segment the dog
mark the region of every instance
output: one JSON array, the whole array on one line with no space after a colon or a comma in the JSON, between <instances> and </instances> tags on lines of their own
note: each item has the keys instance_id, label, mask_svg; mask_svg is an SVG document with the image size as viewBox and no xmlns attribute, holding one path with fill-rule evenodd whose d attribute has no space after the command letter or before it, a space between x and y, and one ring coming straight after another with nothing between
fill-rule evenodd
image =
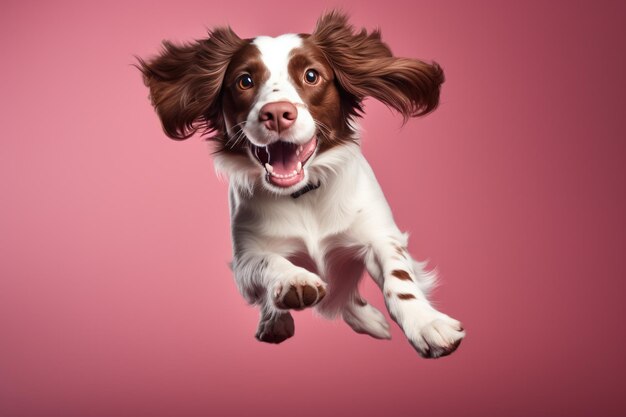
<instances>
[{"instance_id":1,"label":"dog","mask_svg":"<svg viewBox=\"0 0 626 417\"><path fill-rule=\"evenodd\" d=\"M362 101L370 96L400 113L404 119L425 115L437 107L444 76L439 64L393 56L378 31L355 30L344 13L334 10L319 17L313 33L242 39L229 27L214 28L207 38L179 46L165 40L160 54L148 60L138 58L138 66L167 137L183 140L200 131L215 144L214 161L217 174L228 177L233 253L232 268L237 286L246 301L261 308L256 338L267 343L280 343L294 335L294 323L290 310L313 308L327 318L341 317L353 330L381 339L390 339L389 325L383 314L362 298L357 287L365 269L381 289L391 318L399 324L410 343L422 357L437 358L454 352L466 334L460 322L434 308L427 298L436 280L434 272L426 272L424 263L416 262L407 251L408 235L399 231L376 177L360 150L357 120L363 113Z\"/></svg>"}]
</instances>

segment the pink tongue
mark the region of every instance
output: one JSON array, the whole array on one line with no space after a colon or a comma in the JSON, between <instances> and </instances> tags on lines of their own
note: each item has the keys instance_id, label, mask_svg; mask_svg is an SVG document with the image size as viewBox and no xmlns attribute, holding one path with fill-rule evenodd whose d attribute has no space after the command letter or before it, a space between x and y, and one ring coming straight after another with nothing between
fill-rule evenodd
<instances>
[{"instance_id":1,"label":"pink tongue","mask_svg":"<svg viewBox=\"0 0 626 417\"><path fill-rule=\"evenodd\" d=\"M274 145L270 146L269 153L269 162L272 166L275 173L283 175L292 173L296 168L299 161L296 151L299 146L283 142L279 142Z\"/></svg>"}]
</instances>

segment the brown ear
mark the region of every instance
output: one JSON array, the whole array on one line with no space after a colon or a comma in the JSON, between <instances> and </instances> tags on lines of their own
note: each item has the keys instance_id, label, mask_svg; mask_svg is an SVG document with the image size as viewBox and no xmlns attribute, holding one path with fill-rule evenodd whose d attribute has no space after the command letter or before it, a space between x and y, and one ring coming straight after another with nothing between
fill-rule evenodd
<instances>
[{"instance_id":1,"label":"brown ear","mask_svg":"<svg viewBox=\"0 0 626 417\"><path fill-rule=\"evenodd\" d=\"M352 116L358 115L362 111L361 102L367 96L373 97L402 114L405 121L409 118L424 115L435 109L439 102L440 87L444 80L443 72L437 63L428 64L415 59L393 57L389 48L381 39L380 32L376 30L368 34L365 28L356 33L347 20L347 16L337 11L332 11L319 19L311 38L321 49L335 71L335 75L340 85L351 97Z\"/></svg>"},{"instance_id":2,"label":"brown ear","mask_svg":"<svg viewBox=\"0 0 626 417\"><path fill-rule=\"evenodd\" d=\"M142 71L145 85L149 87L151 100L161 120L165 132L171 139L185 139L191 136L199 129L203 129L206 133L223 130L224 124L219 104L219 97L225 72L232 56L245 43L229 28L219 28L209 33L209 38L180 46L165 41L161 52L156 58L146 61L139 58L138 68Z\"/></svg>"}]
</instances>

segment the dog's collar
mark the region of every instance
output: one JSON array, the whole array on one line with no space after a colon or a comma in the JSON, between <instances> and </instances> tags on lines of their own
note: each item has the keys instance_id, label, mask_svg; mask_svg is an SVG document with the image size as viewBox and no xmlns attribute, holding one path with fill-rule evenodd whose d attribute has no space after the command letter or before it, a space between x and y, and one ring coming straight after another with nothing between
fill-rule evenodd
<instances>
[{"instance_id":1,"label":"dog's collar","mask_svg":"<svg viewBox=\"0 0 626 417\"><path fill-rule=\"evenodd\" d=\"M310 183L309 182L306 186L299 190L291 194L291 197L295 199L308 192L316 189L320 187L322 182L318 180L318 181L317 185Z\"/></svg>"}]
</instances>

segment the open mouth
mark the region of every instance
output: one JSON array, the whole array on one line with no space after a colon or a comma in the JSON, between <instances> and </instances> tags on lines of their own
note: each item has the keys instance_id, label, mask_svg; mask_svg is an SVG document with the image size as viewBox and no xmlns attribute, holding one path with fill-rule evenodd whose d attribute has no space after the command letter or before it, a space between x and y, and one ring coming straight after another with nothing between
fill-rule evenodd
<instances>
[{"instance_id":1,"label":"open mouth","mask_svg":"<svg viewBox=\"0 0 626 417\"><path fill-rule=\"evenodd\" d=\"M252 153L266 169L268 181L272 184L279 187L287 188L297 184L304 179L304 172L303 167L308 160L314 153L317 145L317 140L315 136L304 144L297 144L280 140L269 145L261 147L251 144Z\"/></svg>"}]
</instances>

